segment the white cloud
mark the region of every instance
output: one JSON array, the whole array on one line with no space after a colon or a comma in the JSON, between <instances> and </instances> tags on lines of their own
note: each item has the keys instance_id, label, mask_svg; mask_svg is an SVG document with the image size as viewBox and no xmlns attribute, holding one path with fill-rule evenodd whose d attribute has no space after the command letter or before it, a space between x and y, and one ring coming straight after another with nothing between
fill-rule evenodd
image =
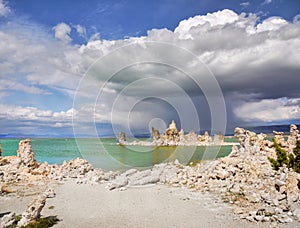
<instances>
[{"instance_id":1,"label":"white cloud","mask_svg":"<svg viewBox=\"0 0 300 228\"><path fill-rule=\"evenodd\" d=\"M294 120L300 120L300 110L299 99L290 99L282 98L280 99L265 99L260 101L250 102L245 103L235 108L234 112L239 118L248 122L254 121L265 122L281 121Z\"/></svg>"},{"instance_id":2,"label":"white cloud","mask_svg":"<svg viewBox=\"0 0 300 228\"><path fill-rule=\"evenodd\" d=\"M49 94L49 90L54 89L69 94L76 89L80 76L84 71L84 67L79 66L82 59L78 52L77 47L70 46L60 42L54 41L38 26L24 23L21 25L13 21L7 27L3 26L4 29L0 31L0 45L0 58L0 77L2 82L0 86L2 89L23 91L28 93L39 94ZM35 32L35 36L31 35Z\"/></svg>"},{"instance_id":3,"label":"white cloud","mask_svg":"<svg viewBox=\"0 0 300 228\"><path fill-rule=\"evenodd\" d=\"M279 17L272 17L265 20L261 23L257 25L257 32L271 31L275 31L280 29L283 26L287 25L288 23L287 21Z\"/></svg>"},{"instance_id":4,"label":"white cloud","mask_svg":"<svg viewBox=\"0 0 300 228\"><path fill-rule=\"evenodd\" d=\"M261 4L263 5L272 3L272 0L266 0Z\"/></svg>"},{"instance_id":5,"label":"white cloud","mask_svg":"<svg viewBox=\"0 0 300 228\"><path fill-rule=\"evenodd\" d=\"M8 14L11 10L10 9L4 1L5 0L0 0L0 17L3 16L1 17L5 16L4 17L8 15Z\"/></svg>"},{"instance_id":6,"label":"white cloud","mask_svg":"<svg viewBox=\"0 0 300 228\"><path fill-rule=\"evenodd\" d=\"M80 36L84 38L87 38L86 30L83 26L79 25L78 25L74 26L74 27L79 35Z\"/></svg>"},{"instance_id":7,"label":"white cloud","mask_svg":"<svg viewBox=\"0 0 300 228\"><path fill-rule=\"evenodd\" d=\"M55 32L55 38L56 38L66 43L68 43L72 41L72 38L70 36L71 31L71 27L65 23L62 22L62 23L57 24L53 29Z\"/></svg>"},{"instance_id":8,"label":"white cloud","mask_svg":"<svg viewBox=\"0 0 300 228\"><path fill-rule=\"evenodd\" d=\"M288 117L278 113L276 118L272 118L272 109L263 108L265 104L279 105L283 110L292 112L297 105L283 105L278 98L287 97L300 97L298 86L300 82L298 75L300 58L300 25L296 20L292 23L278 17L269 18L257 24L258 20L257 15L243 13L239 15L230 10L223 10L211 14L196 16L180 22L177 28L173 31L166 29L155 29L148 31L147 36L139 37L132 37L121 40L101 40L97 33L87 43L80 46L67 43L71 41L70 33L72 28L63 22L55 27L55 37L66 42L53 41L40 27L33 25L27 27L15 25L12 21L0 34L0 56L5 56L0 62L0 76L3 81L2 90L19 90L36 94L44 94L48 91L59 91L62 99L73 97L81 78L84 85L84 90L80 92L79 96L85 106L79 107L74 107L78 112L76 116L77 120L84 122L90 121L107 122L111 121L111 107L124 87L130 85L131 89L123 96L114 112L117 122L121 124L128 118L127 105L143 95L152 92L156 97L168 94L176 98L176 90L168 87L158 79L165 79L175 83L193 96L200 96L199 88L195 89L188 79L172 67L163 67L158 64L140 64L124 69L106 84L100 99L96 102L90 98L98 94L100 89L104 84L106 75L115 73L114 67L130 62L138 61L141 57L148 57L166 62L171 55L178 64L192 67L194 63L184 55L180 55L169 46L164 47L155 51L143 52L148 47L146 43L155 41L162 43L171 44L190 51L210 69L220 84L227 100L227 94L235 93L237 101L233 105L234 110L241 109L235 113L242 121L245 113L250 112L245 104L248 98L246 94L254 94L249 99L250 106L258 112L250 115L249 120L255 119L265 121L269 119L284 120ZM61 127L71 123L62 121L70 118L70 112L54 112L49 116L41 116L42 111L33 107L29 108L16 107L9 107L10 113L15 109L17 113L15 118L44 120L45 124L48 117L52 124ZM83 77L88 68L98 59L110 53L115 50L120 50L113 61L98 63L89 72L90 77ZM146 119L155 116L156 108L136 110L135 116L142 116ZM158 77L144 86L133 86L132 82L149 77ZM80 26L75 26L78 34L85 34L85 29ZM203 77L203 71L205 67L195 72L199 77ZM262 104L250 100L255 97L263 100ZM131 44L132 48L125 51L120 48ZM161 116L167 116L169 110L161 110ZM137 125L146 125L142 117ZM7 96L6 92L1 91L0 96ZM35 37L31 35L37 31L41 31ZM11 113L8 118L14 117Z\"/></svg>"},{"instance_id":9,"label":"white cloud","mask_svg":"<svg viewBox=\"0 0 300 228\"><path fill-rule=\"evenodd\" d=\"M247 8L250 4L250 2L244 2L239 4L241 5L243 9Z\"/></svg>"},{"instance_id":10,"label":"white cloud","mask_svg":"<svg viewBox=\"0 0 300 228\"><path fill-rule=\"evenodd\" d=\"M144 42L151 41L170 43L190 50L206 64L213 72L221 85L226 98L227 93L237 92L240 101L245 102L243 94L252 93L265 101L277 99L279 97L300 96L296 84L288 82L292 80L299 82L296 72L300 70L298 62L300 61L300 33L299 24L290 22L278 17L271 17L257 24L258 18L255 14L237 14L229 9L202 16L197 16L181 21L174 32L166 29L155 29L148 31L148 36L115 41L93 40L80 47L80 52L84 59L96 59L124 45L132 43L137 44L131 52L124 53L120 52L119 57L113 61L117 62L121 62L125 59L136 59L135 52L140 54L139 50L145 48ZM165 72L153 65L147 68L143 67L141 71L133 70L128 74L124 72L122 82L111 83L108 87L116 89L118 95L118 86L122 87L140 78L149 75L163 75L162 77L178 83L182 88L189 85L186 80L180 80L180 76L172 68L169 72ZM98 67L95 73L96 81L91 82L87 87L91 91L97 91L97 80L102 81L97 75L105 74L106 70L114 65L112 61L109 65ZM156 91L157 96L165 92L164 88L153 82L148 84L146 88L141 89L141 94L149 90ZM177 59L187 65L192 64L181 56ZM155 53L163 57L166 50L162 49ZM271 109L260 113L266 116L265 120L272 114L266 115ZM107 105L115 100L112 95L107 101ZM275 120L286 120L287 117L279 116ZM138 96L139 88L131 90ZM120 121L125 114L120 111ZM197 75L202 75L200 70ZM271 85L264 82L272 82Z\"/></svg>"},{"instance_id":11,"label":"white cloud","mask_svg":"<svg viewBox=\"0 0 300 228\"><path fill-rule=\"evenodd\" d=\"M300 14L296 15L293 19L293 23L299 23L300 21Z\"/></svg>"},{"instance_id":12,"label":"white cloud","mask_svg":"<svg viewBox=\"0 0 300 228\"><path fill-rule=\"evenodd\" d=\"M74 109L70 109L66 111L55 112L51 110L42 110L35 107L25 107L9 105L0 104L0 117L12 121L10 120L27 121L36 121L42 123L56 124L57 123L71 123L73 116L75 119L78 112L78 111Z\"/></svg>"},{"instance_id":13,"label":"white cloud","mask_svg":"<svg viewBox=\"0 0 300 228\"><path fill-rule=\"evenodd\" d=\"M235 12L226 9L224 10L213 13L209 13L206 15L202 16L198 16L192 17L186 20L181 21L178 26L175 30L174 32L179 34L179 38L181 39L185 39L194 38L191 35L190 31L195 27L203 26L204 27L209 27L210 29L219 26L223 26L226 24L230 24L238 20L238 16Z\"/></svg>"},{"instance_id":14,"label":"white cloud","mask_svg":"<svg viewBox=\"0 0 300 228\"><path fill-rule=\"evenodd\" d=\"M26 93L37 94L46 94L48 95L52 93L49 93L49 92L39 88L31 85L31 86L26 85L18 82L14 80L4 79L0 79L0 90L4 91L6 90L10 90L21 91Z\"/></svg>"}]
</instances>

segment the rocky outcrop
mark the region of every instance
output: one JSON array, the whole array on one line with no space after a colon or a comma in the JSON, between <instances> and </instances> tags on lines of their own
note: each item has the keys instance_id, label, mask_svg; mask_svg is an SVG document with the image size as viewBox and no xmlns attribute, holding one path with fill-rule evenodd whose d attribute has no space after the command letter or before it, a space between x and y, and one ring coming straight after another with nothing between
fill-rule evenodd
<instances>
[{"instance_id":1,"label":"rocky outcrop","mask_svg":"<svg viewBox=\"0 0 300 228\"><path fill-rule=\"evenodd\" d=\"M167 130L161 135L162 145L163 146L169 146L178 144L179 140L180 142L179 132L176 126L176 124L173 119Z\"/></svg>"},{"instance_id":2,"label":"rocky outcrop","mask_svg":"<svg viewBox=\"0 0 300 228\"><path fill-rule=\"evenodd\" d=\"M0 220L0 228L2 228L11 227L15 222L16 216L14 212L11 212L11 213L4 215Z\"/></svg>"},{"instance_id":3,"label":"rocky outcrop","mask_svg":"<svg viewBox=\"0 0 300 228\"><path fill-rule=\"evenodd\" d=\"M206 130L204 134L205 135L198 135L198 140L201 142L211 142L212 141L211 137L210 137L208 132Z\"/></svg>"},{"instance_id":4,"label":"rocky outcrop","mask_svg":"<svg viewBox=\"0 0 300 228\"><path fill-rule=\"evenodd\" d=\"M284 132L280 132L274 131L273 130L274 138L278 144L282 147L286 147L287 146L287 142L286 144L284 137Z\"/></svg>"},{"instance_id":5,"label":"rocky outcrop","mask_svg":"<svg viewBox=\"0 0 300 228\"><path fill-rule=\"evenodd\" d=\"M172 163L168 163L170 164L160 164L156 165L150 170L139 171L136 169L131 169L117 176L113 179L107 184L107 188L110 190L120 188L124 189L124 187L137 186L143 186L148 184L161 183L166 183L166 181L173 178L176 174L176 166Z\"/></svg>"},{"instance_id":6,"label":"rocky outcrop","mask_svg":"<svg viewBox=\"0 0 300 228\"><path fill-rule=\"evenodd\" d=\"M288 136L287 143L287 152L289 153L293 153L293 150L296 146L297 141L300 140L299 130L298 130L296 125L292 124L290 127L290 135Z\"/></svg>"},{"instance_id":7,"label":"rocky outcrop","mask_svg":"<svg viewBox=\"0 0 300 228\"><path fill-rule=\"evenodd\" d=\"M284 223L293 221L294 219L298 219L297 215L300 210L300 203L299 199L300 193L300 175L284 167L277 171L273 170L268 159L271 156L276 156L272 141L268 141L266 135L262 134L258 134L241 128L235 128L235 134L240 143L240 148L234 146L230 155L226 157L192 167L184 166L177 166L177 176L167 182L173 186L179 186L191 188L201 191L207 191L214 192L221 196L226 201L237 206L236 212L243 218L252 221L271 221Z\"/></svg>"},{"instance_id":8,"label":"rocky outcrop","mask_svg":"<svg viewBox=\"0 0 300 228\"><path fill-rule=\"evenodd\" d=\"M17 225L20 227L26 226L27 225L34 221L38 220L41 216L41 212L44 207L46 203L46 199L55 197L55 194L53 190L51 189L49 189L33 200L27 207L27 208L22 214L21 220L19 221Z\"/></svg>"},{"instance_id":9,"label":"rocky outcrop","mask_svg":"<svg viewBox=\"0 0 300 228\"><path fill-rule=\"evenodd\" d=\"M185 136L183 128L179 131L176 126L176 124L173 119L169 127L165 131L165 132L160 135L158 130L152 127L152 142L146 141L136 141L128 142L123 140L122 131L119 136L119 145L125 145L156 146L193 146L228 145L234 145L237 143L232 143L224 142L224 135L220 134L214 136L214 141L207 131L202 135L198 135L193 131L188 132Z\"/></svg>"},{"instance_id":10,"label":"rocky outcrop","mask_svg":"<svg viewBox=\"0 0 300 228\"><path fill-rule=\"evenodd\" d=\"M160 139L160 134L158 130L153 127L152 128L152 137L153 141L156 141Z\"/></svg>"},{"instance_id":11,"label":"rocky outcrop","mask_svg":"<svg viewBox=\"0 0 300 228\"><path fill-rule=\"evenodd\" d=\"M25 165L30 167L37 166L38 164L36 160L34 158L34 154L31 147L30 140L31 139L26 139L19 142L19 148L17 152L17 156L20 158L20 162Z\"/></svg>"},{"instance_id":12,"label":"rocky outcrop","mask_svg":"<svg viewBox=\"0 0 300 228\"><path fill-rule=\"evenodd\" d=\"M108 189L113 189L155 183L164 183L176 187L185 187L200 191L207 191L215 193L220 196L228 203L235 205L235 213L239 214L241 218L251 221L273 222L286 223L300 218L300 175L285 167L283 167L276 171L271 167L268 157L277 157L272 142L267 139L267 135L263 134L259 134L242 128L235 128L235 135L240 143L240 148L233 146L232 151L229 156L215 160L201 163L191 166L182 165L177 162L155 166L150 170L142 171L130 170L111 180L108 185Z\"/></svg>"},{"instance_id":13,"label":"rocky outcrop","mask_svg":"<svg viewBox=\"0 0 300 228\"><path fill-rule=\"evenodd\" d=\"M184 140L186 140L188 142L196 142L198 140L198 136L194 131L190 131L189 133L185 135Z\"/></svg>"},{"instance_id":14,"label":"rocky outcrop","mask_svg":"<svg viewBox=\"0 0 300 228\"><path fill-rule=\"evenodd\" d=\"M61 166L54 164L50 166L47 162L40 164L34 159L34 153L31 148L30 140L24 140L19 143L19 148L17 152L18 156L6 157L0 157L0 184L20 183L20 182L24 183L39 184L39 182L46 182L52 180L62 180L67 178L76 179L76 183L89 183L93 184L98 183L102 183L109 180L112 177L118 173L116 172L112 172L104 173L101 169L97 169L93 168L91 164L87 161L81 158L77 158L68 162L64 162ZM0 188L4 190L5 185Z\"/></svg>"},{"instance_id":15,"label":"rocky outcrop","mask_svg":"<svg viewBox=\"0 0 300 228\"><path fill-rule=\"evenodd\" d=\"M119 144L124 145L122 144L126 144L126 136L125 132L120 132L119 135Z\"/></svg>"},{"instance_id":16,"label":"rocky outcrop","mask_svg":"<svg viewBox=\"0 0 300 228\"><path fill-rule=\"evenodd\" d=\"M43 193L41 194L36 198L28 205L26 210L22 213L21 219L18 222L16 219L16 215L13 211L8 214L3 216L0 220L0 226L1 228L8 227L15 227L16 223L18 227L24 227L33 222L37 221L41 216L41 212L44 207L46 203L46 199L55 197L55 193L52 189L48 189Z\"/></svg>"}]
</instances>

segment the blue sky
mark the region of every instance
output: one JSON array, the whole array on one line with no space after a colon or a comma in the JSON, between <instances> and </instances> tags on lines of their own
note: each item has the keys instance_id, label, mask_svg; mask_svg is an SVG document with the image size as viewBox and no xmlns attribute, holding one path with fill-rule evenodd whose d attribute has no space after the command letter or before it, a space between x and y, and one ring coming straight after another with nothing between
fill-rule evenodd
<instances>
[{"instance_id":1,"label":"blue sky","mask_svg":"<svg viewBox=\"0 0 300 228\"><path fill-rule=\"evenodd\" d=\"M258 1L210 0L118 1L71 1L29 0L25 1L13 0L8 1L0 0L0 135L13 135L72 136L74 132L79 135L101 135L116 134L120 130L136 133L146 133L152 124L161 130L173 119L180 123L186 122L183 127L187 130L211 129L218 132L222 127L211 128L213 120L212 107L217 107L205 93L205 86L215 79L223 94L212 94L223 98L218 101L224 101L225 110L219 113L226 116L226 125L229 132L236 126L248 126L299 123L300 105L300 93L298 88L300 69L300 1L272 0ZM192 71L193 62L192 57L187 57L189 52L198 58L199 67L194 69L195 77L205 83L199 87L178 68L164 65L174 56L179 55L177 65L184 63L187 71ZM186 99L192 99L201 127L194 123L192 117L188 122L181 119L180 110L190 110L184 96L180 96L179 89L186 92ZM147 44L147 42L164 43L166 47L157 48ZM159 63L141 64L141 60L156 59ZM156 81L150 81L143 85L136 83L154 77ZM109 78L105 76L107 72L119 72ZM104 63L98 60L108 56L109 62ZM210 74L212 78L205 81L206 74ZM124 63L132 64L122 69ZM129 50L122 47L132 45ZM174 108L170 101L174 98Z\"/></svg>"},{"instance_id":2,"label":"blue sky","mask_svg":"<svg viewBox=\"0 0 300 228\"><path fill-rule=\"evenodd\" d=\"M132 0L100 1L96 0L82 1L75 1L69 0L57 1L43 0L39 1L33 0L21 1L15 0L11 0L8 5L14 10L15 16L25 17L32 21L42 25L49 29L61 22L69 24L79 24L85 27L89 35L93 35L95 32L99 32L102 39L121 39L127 36L135 36L146 35L147 31L156 28L166 28L173 31L181 20L198 15L202 15L224 9L230 9L238 13L244 12L258 14L262 20L271 16L279 16L290 21L300 12L300 3L297 1L286 1L282 0L264 1L260 0L250 1L220 0L164 0L144 1ZM85 42L81 39L77 39L76 43Z\"/></svg>"}]
</instances>

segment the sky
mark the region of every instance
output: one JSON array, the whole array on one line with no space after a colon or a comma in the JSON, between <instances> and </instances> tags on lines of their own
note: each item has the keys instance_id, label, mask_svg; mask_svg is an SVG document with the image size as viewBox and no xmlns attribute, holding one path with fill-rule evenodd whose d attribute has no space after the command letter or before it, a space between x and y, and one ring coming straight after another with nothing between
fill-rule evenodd
<instances>
[{"instance_id":1,"label":"sky","mask_svg":"<svg viewBox=\"0 0 300 228\"><path fill-rule=\"evenodd\" d=\"M0 136L29 135L50 137L79 136L112 136L123 130L130 135L148 133L152 126L163 131L174 118L179 128L183 127L187 131L194 130L231 133L235 126L258 126L300 123L300 2L296 0L237 1L233 0L178 0L142 1L118 0L114 1L28 0L24 1L12 0L0 0Z\"/></svg>"}]
</instances>

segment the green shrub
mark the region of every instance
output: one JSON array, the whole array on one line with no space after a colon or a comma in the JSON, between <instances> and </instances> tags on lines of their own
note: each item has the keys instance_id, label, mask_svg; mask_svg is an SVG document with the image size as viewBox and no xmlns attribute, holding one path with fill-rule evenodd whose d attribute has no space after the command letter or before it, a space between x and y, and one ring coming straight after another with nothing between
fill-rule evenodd
<instances>
[{"instance_id":1,"label":"green shrub","mask_svg":"<svg viewBox=\"0 0 300 228\"><path fill-rule=\"evenodd\" d=\"M289 168L291 168L296 172L300 173L300 140L298 141L297 142L296 146L291 154L287 155L287 152L282 148L279 145L276 141L277 140L273 139L274 144L276 153L277 159L275 159L268 157L268 158L271 163L272 167L276 170L277 170L284 165L285 165Z\"/></svg>"},{"instance_id":2,"label":"green shrub","mask_svg":"<svg viewBox=\"0 0 300 228\"><path fill-rule=\"evenodd\" d=\"M277 140L273 139L274 144L276 153L277 159L270 158L270 157L268 158L271 163L272 167L276 170L277 170L285 164L286 165L289 167L289 159L288 159L286 151L282 148L279 145L276 141Z\"/></svg>"},{"instance_id":3,"label":"green shrub","mask_svg":"<svg viewBox=\"0 0 300 228\"><path fill-rule=\"evenodd\" d=\"M294 153L294 161L293 168L295 172L300 173L300 140L298 140L296 146L293 151Z\"/></svg>"}]
</instances>

